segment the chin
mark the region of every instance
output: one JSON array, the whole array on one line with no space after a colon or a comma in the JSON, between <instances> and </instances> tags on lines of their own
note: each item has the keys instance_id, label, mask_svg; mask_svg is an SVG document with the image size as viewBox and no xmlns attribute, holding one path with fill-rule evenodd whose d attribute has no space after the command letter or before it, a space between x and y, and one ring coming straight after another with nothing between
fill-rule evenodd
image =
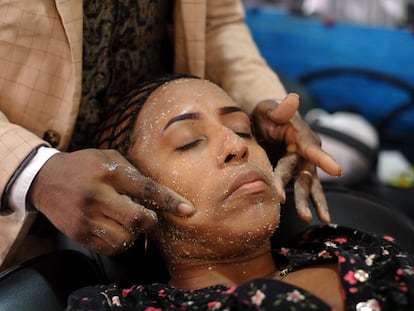
<instances>
[{"instance_id":1,"label":"chin","mask_svg":"<svg viewBox=\"0 0 414 311\"><path fill-rule=\"evenodd\" d=\"M258 193L243 197L240 198L239 202L234 202L235 209L240 211L242 217L246 218L245 223L255 222L259 225L264 224L264 221L266 226L273 224L277 227L279 222L280 214L280 204L275 197L266 193Z\"/></svg>"},{"instance_id":2,"label":"chin","mask_svg":"<svg viewBox=\"0 0 414 311\"><path fill-rule=\"evenodd\" d=\"M221 252L216 252L223 258L229 258L242 257L247 255L249 256L253 253L255 253L260 250L261 251L264 249L270 249L270 239L275 229L269 231L269 228L261 228L261 230L253 231L240 232L236 234L229 237L227 242L222 244ZM233 243L230 242L233 241Z\"/></svg>"},{"instance_id":3,"label":"chin","mask_svg":"<svg viewBox=\"0 0 414 311\"><path fill-rule=\"evenodd\" d=\"M254 205L249 207L233 225L227 229L227 232L232 232L231 237L234 241L240 241L237 243L242 243L247 246L248 245L255 247L262 243L268 242L276 229L278 228L280 219L280 204L263 205Z\"/></svg>"},{"instance_id":4,"label":"chin","mask_svg":"<svg viewBox=\"0 0 414 311\"><path fill-rule=\"evenodd\" d=\"M160 226L167 230L163 231L164 245L168 245L168 249L174 250L174 257L180 249L182 253L179 257L212 259L225 258L234 258L251 252L268 245L270 246L270 239L279 224L280 214L280 204L273 198L269 192L263 192L257 194L239 197L227 202L209 213L210 217L206 217L205 213L198 209L199 213L187 219L172 217L173 222L161 218Z\"/></svg>"}]
</instances>

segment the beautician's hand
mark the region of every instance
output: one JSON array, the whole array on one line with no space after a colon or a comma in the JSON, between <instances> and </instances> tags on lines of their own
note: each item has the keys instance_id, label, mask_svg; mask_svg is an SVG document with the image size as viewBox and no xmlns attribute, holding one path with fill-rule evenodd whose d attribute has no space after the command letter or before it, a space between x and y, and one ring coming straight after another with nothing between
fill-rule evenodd
<instances>
[{"instance_id":1,"label":"beautician's hand","mask_svg":"<svg viewBox=\"0 0 414 311\"><path fill-rule=\"evenodd\" d=\"M157 216L154 210L161 208L182 217L189 216L193 213L193 206L186 200L174 192L144 176L118 152L113 150L88 149L70 153L59 153L51 157L38 173L30 189L29 196L30 202L53 223L55 227L70 238L91 250L107 255L115 254L131 246L140 233L150 231L157 223Z\"/></svg>"},{"instance_id":2,"label":"beautician's hand","mask_svg":"<svg viewBox=\"0 0 414 311\"><path fill-rule=\"evenodd\" d=\"M316 165L332 176L341 176L342 172L340 167L332 157L321 149L320 139L310 128L306 122L301 119L297 112L299 105L299 97L295 94L289 94L282 102L278 103L270 100L261 102L257 105L253 113L252 117L255 127L259 134L267 143L274 143L275 153L281 155L274 172L276 188L280 196L280 201L285 202L285 186L290 180L294 179L294 191L296 207L299 216L306 221L310 221L312 217L309 209L308 198L311 197L315 206L319 219L324 222L329 222L329 214L325 196L316 173Z\"/></svg>"}]
</instances>

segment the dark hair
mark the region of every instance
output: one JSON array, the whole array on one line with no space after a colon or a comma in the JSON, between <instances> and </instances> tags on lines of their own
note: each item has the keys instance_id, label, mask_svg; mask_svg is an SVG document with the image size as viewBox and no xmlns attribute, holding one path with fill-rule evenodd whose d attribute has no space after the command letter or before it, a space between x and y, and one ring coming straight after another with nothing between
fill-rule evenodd
<instances>
[{"instance_id":1,"label":"dark hair","mask_svg":"<svg viewBox=\"0 0 414 311\"><path fill-rule=\"evenodd\" d=\"M135 125L137 117L142 107L150 95L161 86L170 81L185 78L199 79L199 77L187 74L167 74L153 80L145 82L139 85L125 96L121 101L113 106L108 112L97 132L95 147L102 149L117 149L121 154L125 155L130 147L130 137Z\"/></svg>"}]
</instances>

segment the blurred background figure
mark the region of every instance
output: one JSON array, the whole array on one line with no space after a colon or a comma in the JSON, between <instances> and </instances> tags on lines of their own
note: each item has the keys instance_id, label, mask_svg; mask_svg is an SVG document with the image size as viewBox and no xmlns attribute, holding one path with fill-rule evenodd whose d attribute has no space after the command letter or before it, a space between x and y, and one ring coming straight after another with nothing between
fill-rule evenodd
<instances>
[{"instance_id":1,"label":"blurred background figure","mask_svg":"<svg viewBox=\"0 0 414 311\"><path fill-rule=\"evenodd\" d=\"M247 6L271 6L286 9L295 14L302 14L308 16L319 16L333 21L350 22L367 25L380 25L390 27L401 27L412 26L414 22L414 1L412 0L318 0L243 0Z\"/></svg>"},{"instance_id":2,"label":"blurred background figure","mask_svg":"<svg viewBox=\"0 0 414 311\"><path fill-rule=\"evenodd\" d=\"M302 8L305 15L310 15L315 14L330 18L334 20L341 21L353 22L361 24L380 25L398 27L404 26L407 22L407 12L408 0L349 0L345 1L335 0L303 0Z\"/></svg>"}]
</instances>

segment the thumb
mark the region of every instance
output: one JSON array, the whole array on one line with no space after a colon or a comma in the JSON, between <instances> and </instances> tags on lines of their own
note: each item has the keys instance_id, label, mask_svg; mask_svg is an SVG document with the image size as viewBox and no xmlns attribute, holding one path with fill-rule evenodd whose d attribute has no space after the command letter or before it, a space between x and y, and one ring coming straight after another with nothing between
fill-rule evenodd
<instances>
[{"instance_id":1,"label":"thumb","mask_svg":"<svg viewBox=\"0 0 414 311\"><path fill-rule=\"evenodd\" d=\"M281 101L279 103L275 108L270 111L269 115L270 119L276 123L280 124L284 124L288 122L294 117L298 110L299 106L299 97L298 95L294 93L290 93Z\"/></svg>"},{"instance_id":2,"label":"thumb","mask_svg":"<svg viewBox=\"0 0 414 311\"><path fill-rule=\"evenodd\" d=\"M156 211L165 211L181 217L189 217L194 213L195 209L191 203L180 195L172 190L158 183L152 179L141 174L136 168L121 166L116 178L118 180L115 182L118 192L123 193L131 197L132 200L137 203L144 206L149 209Z\"/></svg>"}]
</instances>

